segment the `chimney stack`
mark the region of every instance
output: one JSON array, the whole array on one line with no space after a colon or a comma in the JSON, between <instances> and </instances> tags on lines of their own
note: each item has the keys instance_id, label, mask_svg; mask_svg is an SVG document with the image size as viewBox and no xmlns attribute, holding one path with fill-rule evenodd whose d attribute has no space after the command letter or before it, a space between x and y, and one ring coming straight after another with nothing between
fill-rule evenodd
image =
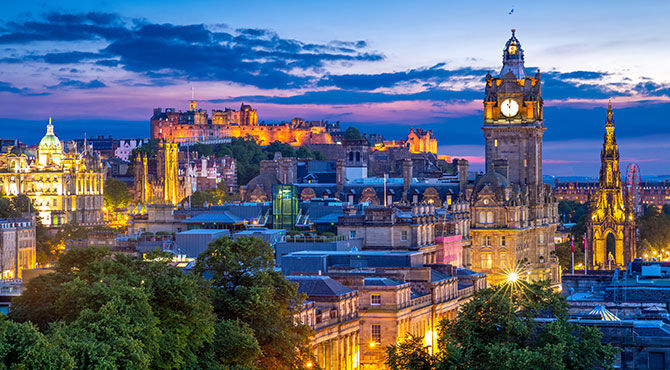
<instances>
[{"instance_id":1,"label":"chimney stack","mask_svg":"<svg viewBox=\"0 0 670 370\"><path fill-rule=\"evenodd\" d=\"M402 163L403 185L403 192L402 197L403 201L407 201L411 184L411 181L413 177L413 163L411 158L405 158Z\"/></svg>"}]
</instances>

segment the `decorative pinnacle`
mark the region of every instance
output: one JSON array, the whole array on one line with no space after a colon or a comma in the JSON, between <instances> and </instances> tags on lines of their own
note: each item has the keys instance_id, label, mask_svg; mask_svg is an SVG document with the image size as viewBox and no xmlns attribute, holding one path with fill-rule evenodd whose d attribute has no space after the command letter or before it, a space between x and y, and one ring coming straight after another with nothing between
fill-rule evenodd
<instances>
[{"instance_id":1,"label":"decorative pinnacle","mask_svg":"<svg viewBox=\"0 0 670 370\"><path fill-rule=\"evenodd\" d=\"M512 35L513 36L515 36L515 32L516 30L515 29L511 29Z\"/></svg>"},{"instance_id":2,"label":"decorative pinnacle","mask_svg":"<svg viewBox=\"0 0 670 370\"><path fill-rule=\"evenodd\" d=\"M611 98L609 98L607 116L607 125L614 125L613 114L611 102Z\"/></svg>"}]
</instances>

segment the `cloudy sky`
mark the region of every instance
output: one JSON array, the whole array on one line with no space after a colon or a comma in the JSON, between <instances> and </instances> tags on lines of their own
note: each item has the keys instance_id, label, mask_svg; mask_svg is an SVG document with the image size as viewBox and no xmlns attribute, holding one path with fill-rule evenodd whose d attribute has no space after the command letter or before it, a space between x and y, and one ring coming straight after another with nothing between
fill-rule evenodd
<instances>
[{"instance_id":1,"label":"cloudy sky","mask_svg":"<svg viewBox=\"0 0 670 370\"><path fill-rule=\"evenodd\" d=\"M474 167L481 166L483 76L501 68L502 49L514 27L525 52L527 70L533 74L538 68L543 74L546 128L544 150L545 174L597 176L607 100L612 96L623 168L631 161L638 162L643 175L670 174L670 46L670 33L666 31L669 1L589 1L533 2L475 1L206 1L138 0L42 1L24 0L4 4L0 20L0 125L3 137L16 137L32 145L43 135L45 122L52 115L58 136L66 138L112 134L116 137L148 137L148 122L153 106L186 109L192 85L202 108L237 107L243 101L257 107L260 119L274 122L298 117L336 121L391 138L402 138L412 126L433 129L438 138L440 153L469 157Z\"/></svg>"}]
</instances>

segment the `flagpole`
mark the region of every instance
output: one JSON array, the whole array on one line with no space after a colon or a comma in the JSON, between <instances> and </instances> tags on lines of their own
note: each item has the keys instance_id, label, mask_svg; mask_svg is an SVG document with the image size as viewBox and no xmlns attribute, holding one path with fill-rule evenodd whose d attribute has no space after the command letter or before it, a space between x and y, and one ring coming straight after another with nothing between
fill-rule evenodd
<instances>
[{"instance_id":1,"label":"flagpole","mask_svg":"<svg viewBox=\"0 0 670 370\"><path fill-rule=\"evenodd\" d=\"M574 269L575 265L574 262L574 251L575 253L574 246L574 238L571 238L571 242L572 260L572 275L574 275Z\"/></svg>"}]
</instances>

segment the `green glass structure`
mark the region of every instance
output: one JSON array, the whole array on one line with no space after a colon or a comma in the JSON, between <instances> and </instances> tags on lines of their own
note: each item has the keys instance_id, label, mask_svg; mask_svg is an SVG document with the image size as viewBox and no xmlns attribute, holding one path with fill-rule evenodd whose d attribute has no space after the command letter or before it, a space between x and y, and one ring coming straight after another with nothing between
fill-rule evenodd
<instances>
[{"instance_id":1,"label":"green glass structure","mask_svg":"<svg viewBox=\"0 0 670 370\"><path fill-rule=\"evenodd\" d=\"M292 185L273 185L273 192L272 210L273 214L273 228L291 230L295 229L295 225L298 217L298 197L296 187Z\"/></svg>"}]
</instances>

